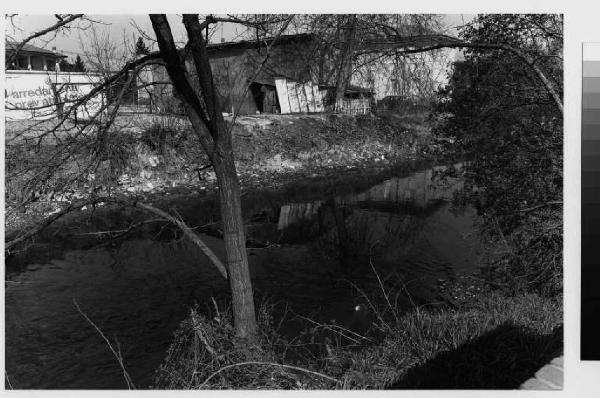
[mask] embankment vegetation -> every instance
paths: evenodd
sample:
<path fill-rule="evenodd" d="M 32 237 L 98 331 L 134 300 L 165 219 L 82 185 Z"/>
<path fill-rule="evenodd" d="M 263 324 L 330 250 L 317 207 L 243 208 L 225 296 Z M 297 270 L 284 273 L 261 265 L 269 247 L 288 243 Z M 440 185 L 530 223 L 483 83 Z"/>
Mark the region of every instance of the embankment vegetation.
<path fill-rule="evenodd" d="M 7 202 L 7 230 L 9 235 L 25 228 L 74 200 L 87 197 L 90 190 L 100 197 L 118 194 L 133 195 L 156 200 L 216 192 L 217 184 L 208 159 L 198 146 L 197 137 L 189 132 L 190 125 L 183 117 L 168 115 L 119 116 L 101 144 L 95 136 L 78 140 L 77 145 L 61 152 L 61 130 L 57 131 L 57 141 L 39 145 L 37 140 L 29 139 L 28 135 L 36 135 L 29 126 L 20 122 L 7 122 L 6 198 Z M 273 189 L 304 178 L 330 176 L 354 170 L 388 167 L 392 164 L 428 159 L 436 155 L 430 131 L 423 122 L 425 115 L 422 111 L 401 116 L 390 113 L 358 117 L 332 114 L 300 115 L 268 115 L 239 117 L 233 133 L 237 169 L 243 189 L 264 190 Z M 50 127 L 42 125 L 37 127 L 42 132 Z M 68 135 L 68 126 L 63 133 Z"/>
<path fill-rule="evenodd" d="M 327 185 L 327 178 L 343 170 L 364 168 L 443 156 L 447 159 L 468 158 L 461 172 L 466 188 L 456 198 L 456 206 L 474 205 L 481 217 L 480 232 L 487 240 L 487 255 L 481 259 L 480 273 L 448 282 L 444 288 L 451 299 L 441 307 L 425 303 L 414 304 L 409 311 L 395 307 L 393 299 L 407 292 L 390 290 L 383 286 L 377 297 L 365 297 L 374 320 L 369 331 L 361 335 L 335 325 L 304 323 L 300 333 L 291 336 L 282 329 L 289 315 L 277 306 L 263 305 L 258 313 L 258 336 L 251 344 L 238 338 L 232 313 L 226 305 L 208 310 L 194 308 L 179 328 L 163 365 L 157 372 L 155 387 L 167 388 L 515 388 L 562 351 L 562 115 L 536 73 L 517 56 L 499 49 L 473 48 L 455 65 L 449 85 L 441 93 L 431 117 L 388 114 L 361 118 L 332 115 L 239 117 L 232 131 L 237 171 L 243 189 L 274 189 L 308 177 Z M 7 160 L 7 234 L 27 228 L 62 204 L 78 197 L 79 191 L 100 196 L 116 192 L 150 200 L 178 194 L 217 194 L 215 174 L 207 169 L 211 162 L 186 121 L 167 116 L 145 121 L 118 119 L 107 133 L 77 140 L 77 146 L 61 147 L 59 130 L 56 145 L 11 138 L 8 125 Z M 463 39 L 473 43 L 500 42 L 525 51 L 528 57 L 537 59 L 558 90 L 562 92 L 562 18 L 558 16 L 485 15 L 462 28 Z"/>
<path fill-rule="evenodd" d="M 494 52 L 469 51 L 465 55 L 465 60 L 456 64 L 449 84 L 442 92 L 436 115 L 440 121 L 435 133 L 453 142 L 447 150 L 464 152 L 469 158 L 469 167 L 465 169 L 466 188 L 457 200 L 474 205 L 482 218 L 482 231 L 489 239 L 491 248 L 486 271 L 498 286 L 513 292 L 536 292 L 545 296 L 557 296 L 562 294 L 562 266 L 563 116 L 541 82 L 530 68 L 518 61 L 514 55 Z M 466 27 L 461 34 L 468 40 L 487 40 L 505 42 L 524 50 L 535 57 L 562 94 L 562 17 L 555 15 L 491 15 L 479 17 L 476 24 Z"/>
<path fill-rule="evenodd" d="M 405 312 L 390 304 L 386 298 L 398 293 L 382 290 L 379 294 L 370 298 L 369 310 L 377 316 L 368 334 L 361 335 L 335 324 L 304 322 L 305 330 L 294 337 L 281 332 L 281 325 L 293 318 L 273 305 L 261 305 L 259 311 L 259 343 L 250 348 L 236 343 L 229 312 L 216 308 L 201 313 L 193 309 L 177 331 L 164 363 L 156 373 L 155 388 L 186 389 L 381 389 L 389 388 L 461 389 L 515 389 L 562 350 L 562 303 L 536 294 L 521 294 L 513 296 L 487 291 L 471 297 L 458 308 L 441 308 L 415 307 Z"/>
<path fill-rule="evenodd" d="M 447 283 L 447 292 L 456 299 L 461 292 L 472 291 L 464 300 L 454 301 L 441 309 L 418 305 L 408 312 L 397 311 L 388 299 L 391 293 L 382 289 L 382 295 L 370 309 L 376 315 L 370 342 L 353 335 L 354 344 L 347 344 L 348 332 L 325 326 L 339 340 L 319 336 L 319 330 L 308 328 L 308 341 L 287 340 L 267 321 L 273 317 L 267 308 L 261 321 L 262 339 L 257 351 L 239 350 L 227 333 L 226 316 L 217 322 L 193 312 L 181 326 L 165 363 L 158 372 L 157 387 L 181 388 L 516 388 L 562 350 L 562 112 L 557 107 L 556 91 L 548 92 L 546 82 L 514 53 L 472 48 L 465 52 L 465 59 L 456 63 L 448 86 L 439 93 L 440 99 L 431 117 L 435 138 L 430 142 L 445 142 L 444 152 L 469 159 L 461 173 L 466 186 L 456 198 L 455 206 L 474 205 L 480 216 L 479 232 L 485 241 L 487 250 L 477 274 Z M 555 15 L 486 15 L 462 28 L 462 38 L 471 42 L 501 42 L 520 49 L 537 60 L 557 89 L 562 93 L 562 17 Z M 297 346 L 304 347 L 316 341 L 321 342 L 308 359 L 297 353 Z"/>

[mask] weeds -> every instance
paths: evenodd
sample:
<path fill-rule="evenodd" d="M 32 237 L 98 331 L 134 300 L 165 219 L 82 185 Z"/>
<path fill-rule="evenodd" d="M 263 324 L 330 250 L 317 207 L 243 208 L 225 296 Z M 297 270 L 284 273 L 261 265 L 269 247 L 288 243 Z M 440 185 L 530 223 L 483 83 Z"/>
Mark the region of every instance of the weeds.
<path fill-rule="evenodd" d="M 509 297 L 499 292 L 482 292 L 461 307 L 454 309 L 417 306 L 410 297 L 413 307 L 408 310 L 397 305 L 397 294 L 407 294 L 403 281 L 394 284 L 401 287 L 398 291 L 389 290 L 373 266 L 380 292 L 365 297 L 373 314 L 372 331 L 363 336 L 337 325 L 327 325 L 300 315 L 294 318 L 305 321 L 303 330 L 289 341 L 280 327 L 287 320 L 279 319 L 278 327 L 274 327 L 274 306 L 260 306 L 259 322 L 261 334 L 256 345 L 249 347 L 236 341 L 233 335 L 229 312 L 216 310 L 216 316 L 201 315 L 195 308 L 179 328 L 165 361 L 157 373 L 156 388 L 197 389 L 327 389 L 438 388 L 515 388 L 539 368 L 562 351 L 562 310 L 560 302 L 533 294 L 525 294 Z"/>
<path fill-rule="evenodd" d="M 239 341 L 235 338 L 231 320 L 231 312 L 220 310 L 216 307 L 216 314 L 212 319 L 199 313 L 196 309 L 191 310 L 189 318 L 182 323 L 175 336 L 175 341 L 168 351 L 166 360 L 157 372 L 156 381 L 156 388 L 179 389 L 284 389 L 305 388 L 310 385 L 319 388 L 331 387 L 338 384 L 338 380 L 316 370 L 284 362 L 287 350 L 287 341 L 281 337 L 273 327 L 272 308 L 263 305 L 260 310 L 259 322 L 261 333 L 256 344 L 249 345 Z"/>

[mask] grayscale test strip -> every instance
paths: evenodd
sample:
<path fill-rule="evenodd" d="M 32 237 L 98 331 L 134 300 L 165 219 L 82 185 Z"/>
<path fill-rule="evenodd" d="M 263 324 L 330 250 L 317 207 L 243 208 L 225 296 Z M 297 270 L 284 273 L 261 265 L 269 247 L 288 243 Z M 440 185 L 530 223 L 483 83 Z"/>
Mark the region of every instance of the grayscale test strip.
<path fill-rule="evenodd" d="M 600 43 L 583 43 L 582 122 L 582 248 L 582 293 L 581 360 L 600 360 L 600 343 L 597 338 L 600 333 L 600 319 L 597 315 L 600 311 L 600 290 L 596 287 L 600 278 L 600 249 L 597 243 L 600 237 L 600 98 Z"/>

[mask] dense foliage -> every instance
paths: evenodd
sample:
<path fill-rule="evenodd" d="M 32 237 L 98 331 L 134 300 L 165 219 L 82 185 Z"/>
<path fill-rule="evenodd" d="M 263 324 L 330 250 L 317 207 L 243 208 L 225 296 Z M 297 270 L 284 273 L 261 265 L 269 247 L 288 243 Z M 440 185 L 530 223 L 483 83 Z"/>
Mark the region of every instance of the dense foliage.
<path fill-rule="evenodd" d="M 549 94 L 547 88 L 529 65 L 510 51 L 470 48 L 465 53 L 464 60 L 456 62 L 448 85 L 440 92 L 441 100 L 437 112 L 440 122 L 436 132 L 452 143 L 451 148 L 466 155 L 470 161 L 465 170 L 467 183 L 461 199 L 474 205 L 485 219 L 484 230 L 494 243 L 500 245 L 500 254 L 491 259 L 498 280 L 512 289 L 536 290 L 546 294 L 556 294 L 562 289 L 562 139 L 562 114 Z M 461 39 L 473 43 L 502 43 L 518 49 L 534 60 L 551 83 L 562 93 L 562 15 L 482 15 L 460 30 Z"/>

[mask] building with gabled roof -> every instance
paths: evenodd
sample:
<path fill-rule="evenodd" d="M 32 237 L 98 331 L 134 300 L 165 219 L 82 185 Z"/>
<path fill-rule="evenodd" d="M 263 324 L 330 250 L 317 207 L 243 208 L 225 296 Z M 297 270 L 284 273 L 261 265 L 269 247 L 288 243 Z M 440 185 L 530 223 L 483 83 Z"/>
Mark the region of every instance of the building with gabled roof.
<path fill-rule="evenodd" d="M 331 109 L 335 98 L 335 87 L 318 70 L 329 66 L 319 61 L 319 41 L 315 34 L 309 33 L 281 35 L 275 43 L 272 37 L 259 40 L 247 40 L 207 44 L 207 51 L 222 113 L 231 113 L 235 111 L 239 114 L 318 112 Z M 177 95 L 170 84 L 159 84 L 152 87 L 151 100 L 159 111 L 168 110 Z M 346 91 L 349 100 L 361 99 L 368 105 L 372 96 L 372 90 L 351 85 Z M 153 65 L 152 80 L 157 83 L 170 80 L 163 65 Z M 369 108 L 363 105 L 361 109 Z M 268 50 L 269 56 L 265 59 Z"/>

